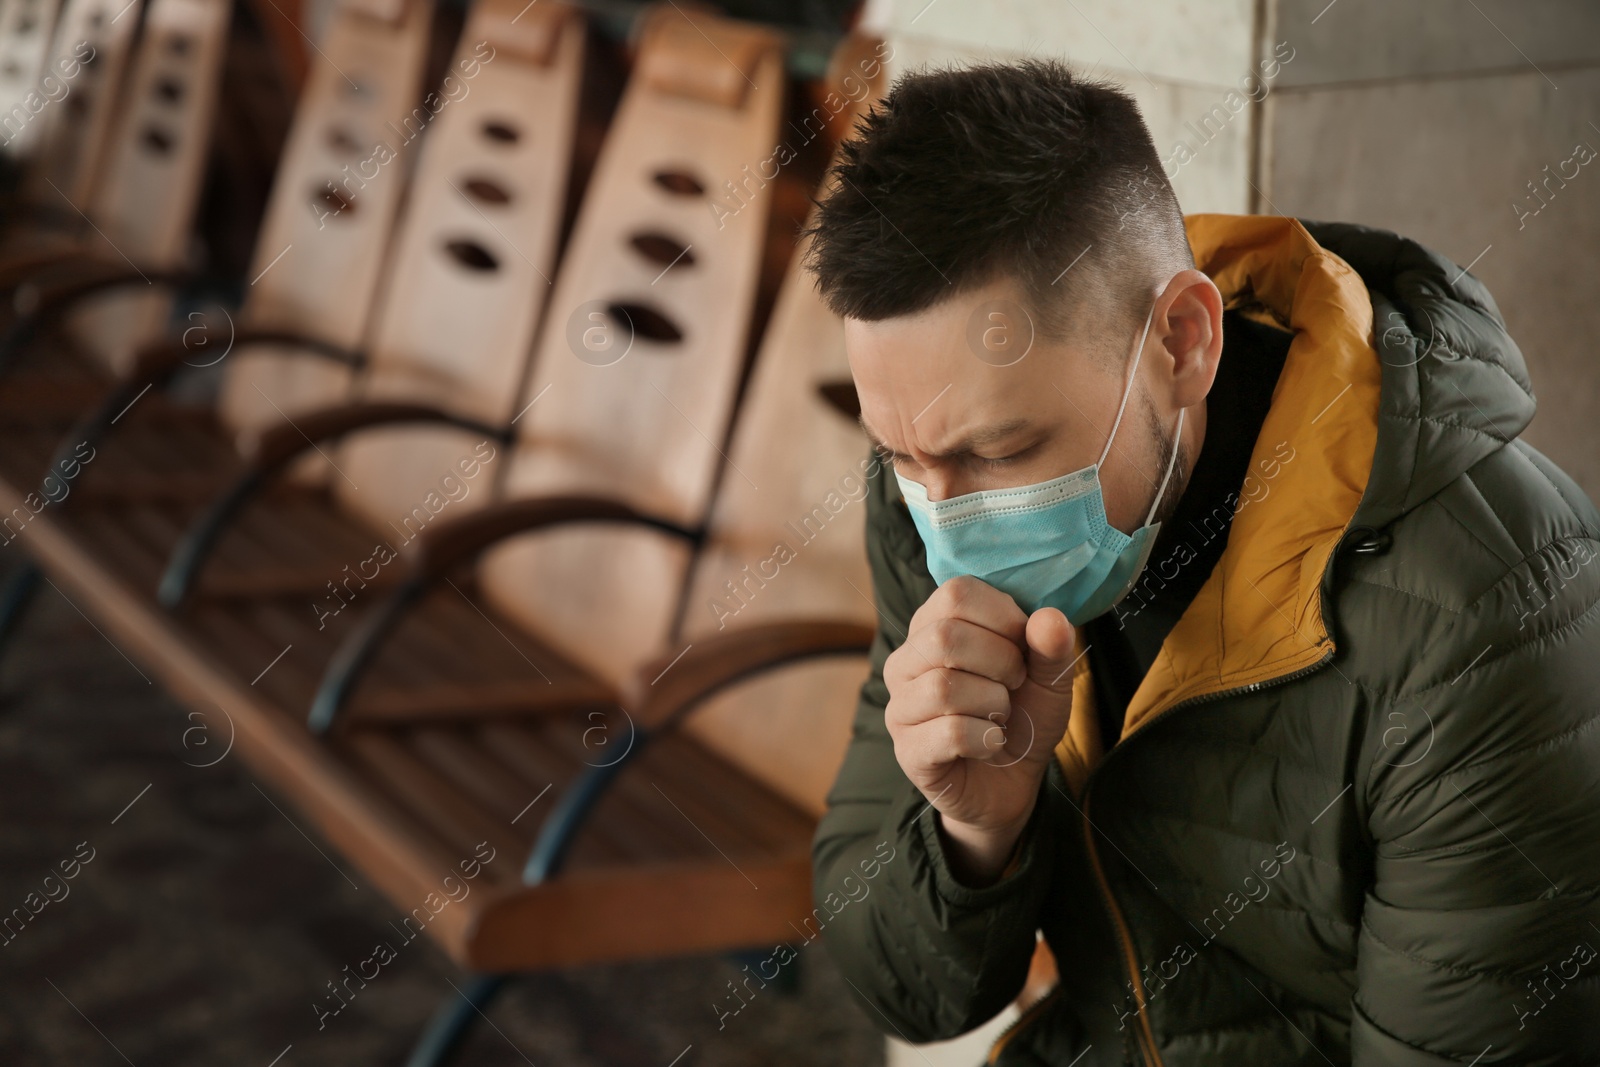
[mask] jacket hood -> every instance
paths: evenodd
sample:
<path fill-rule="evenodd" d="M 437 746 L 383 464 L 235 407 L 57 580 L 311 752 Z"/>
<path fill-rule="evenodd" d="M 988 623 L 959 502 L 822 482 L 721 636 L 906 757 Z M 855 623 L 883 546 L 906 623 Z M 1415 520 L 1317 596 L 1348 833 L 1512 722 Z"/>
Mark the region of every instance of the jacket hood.
<path fill-rule="evenodd" d="M 1458 266 L 1397 235 L 1354 225 L 1308 223 L 1285 217 L 1197 215 L 1185 219 L 1197 266 L 1217 283 L 1226 305 L 1292 330 L 1295 334 L 1251 458 L 1251 474 L 1265 481 L 1265 490 L 1236 506 L 1225 551 L 1155 659 L 1127 708 L 1123 738 L 1178 702 L 1279 680 L 1327 661 L 1336 651 L 1323 603 L 1331 560 L 1345 537 L 1363 526 L 1376 531 L 1423 502 L 1523 431 L 1535 408 L 1524 362 L 1487 290 Z M 1056 752 L 1069 781 L 1080 785 L 1103 751 L 1092 715 L 1074 716 Z M 1087 660 L 1079 660 L 1074 698 L 1093 706 Z"/>
<path fill-rule="evenodd" d="M 1500 312 L 1487 288 L 1463 269 L 1413 241 L 1389 232 L 1351 224 L 1305 222 L 1303 226 L 1317 245 L 1339 257 L 1359 275 L 1373 301 L 1375 350 L 1382 366 L 1377 450 L 1367 490 L 1353 522 L 1379 528 L 1425 501 L 1464 472 L 1523 432 L 1535 413 L 1535 400 L 1523 355 L 1509 335 Z"/>

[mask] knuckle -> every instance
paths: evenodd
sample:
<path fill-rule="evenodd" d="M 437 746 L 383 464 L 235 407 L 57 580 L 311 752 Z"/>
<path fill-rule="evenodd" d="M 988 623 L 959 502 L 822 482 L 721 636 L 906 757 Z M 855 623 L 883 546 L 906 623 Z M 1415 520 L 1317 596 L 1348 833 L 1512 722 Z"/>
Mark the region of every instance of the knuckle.
<path fill-rule="evenodd" d="M 939 588 L 946 591 L 946 600 L 953 607 L 963 607 L 971 604 L 978 591 L 979 584 L 977 579 L 969 575 L 961 575 L 951 579 Z"/>
<path fill-rule="evenodd" d="M 907 648 L 903 644 L 894 650 L 885 658 L 882 669 L 883 676 L 887 682 L 892 676 L 898 677 L 903 674 L 906 661 Z"/>
<path fill-rule="evenodd" d="M 953 659 L 956 646 L 957 621 L 950 617 L 943 617 L 930 624 L 928 636 L 931 654 L 936 658 L 940 665 L 945 667 L 954 666 Z"/>
<path fill-rule="evenodd" d="M 948 699 L 957 683 L 960 672 L 947 666 L 937 666 L 927 673 L 931 676 L 931 683 L 934 687 L 934 691 L 942 703 L 948 702 Z"/>
<path fill-rule="evenodd" d="M 918 724 L 923 717 L 919 715 L 916 708 L 903 700 L 894 700 L 885 708 L 885 722 L 886 730 L 898 748 L 908 732 Z"/>
<path fill-rule="evenodd" d="M 957 715 L 949 715 L 942 718 L 942 729 L 944 739 L 951 749 L 959 752 L 964 744 L 966 733 L 966 724 L 962 721 L 964 717 Z"/>

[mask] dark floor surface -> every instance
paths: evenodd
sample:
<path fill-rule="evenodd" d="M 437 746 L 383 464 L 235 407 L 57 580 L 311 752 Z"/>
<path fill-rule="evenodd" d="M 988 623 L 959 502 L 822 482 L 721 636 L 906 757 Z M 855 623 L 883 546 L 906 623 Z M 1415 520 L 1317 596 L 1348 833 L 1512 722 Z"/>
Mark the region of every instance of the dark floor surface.
<path fill-rule="evenodd" d="M 410 943 L 320 1031 L 315 1004 L 328 1004 L 326 982 L 368 957 L 400 913 L 329 847 L 296 829 L 292 807 L 258 788 L 235 754 L 219 759 L 226 728 L 190 718 L 47 584 L 0 667 L 0 916 L 26 906 L 40 909 L 26 925 L 0 934 L 0 1066 L 133 1064 L 137 1067 L 399 1065 L 435 1006 L 467 978 L 424 938 Z M 543 1067 L 731 1067 L 735 1065 L 881 1065 L 883 1041 L 854 1003 L 820 942 L 801 947 L 796 995 L 765 989 L 719 1029 L 717 1009 L 731 1006 L 727 983 L 743 976 L 738 963 L 723 956 L 593 967 L 521 978 L 490 1010 L 456 1063 L 466 1067 L 532 1064 Z M 76 856 L 92 856 L 67 882 L 58 875 Z M 17 562 L 0 558 L 0 575 Z"/>

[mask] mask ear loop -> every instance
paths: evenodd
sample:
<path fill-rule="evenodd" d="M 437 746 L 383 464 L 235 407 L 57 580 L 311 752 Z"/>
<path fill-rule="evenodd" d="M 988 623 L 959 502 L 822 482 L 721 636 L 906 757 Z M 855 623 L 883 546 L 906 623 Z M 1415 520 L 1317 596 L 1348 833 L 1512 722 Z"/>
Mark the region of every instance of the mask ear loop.
<path fill-rule="evenodd" d="M 1096 464 L 1097 469 L 1103 465 L 1105 459 L 1108 455 L 1117 430 L 1123 417 L 1131 392 L 1131 388 L 1147 335 L 1153 321 L 1154 305 L 1153 303 L 1136 348 L 1116 417 L 1104 448 Z"/>
<path fill-rule="evenodd" d="M 1180 408 L 1177 425 L 1175 432 L 1172 450 L 1167 467 L 1160 486 L 1142 526 L 1148 526 L 1167 487 L 1174 469 L 1179 447 L 1186 409 Z"/>

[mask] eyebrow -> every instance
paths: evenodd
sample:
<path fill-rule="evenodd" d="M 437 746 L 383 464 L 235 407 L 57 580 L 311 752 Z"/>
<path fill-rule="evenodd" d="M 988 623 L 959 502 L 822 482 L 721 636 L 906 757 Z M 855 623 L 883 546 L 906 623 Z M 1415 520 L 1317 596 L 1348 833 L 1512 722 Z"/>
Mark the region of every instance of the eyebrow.
<path fill-rule="evenodd" d="M 929 453 L 933 458 L 940 459 L 954 458 L 969 454 L 976 448 L 1007 438 L 1030 425 L 1027 419 L 1017 416 L 994 425 L 975 430 L 953 447 L 942 452 Z M 889 459 L 910 458 L 884 444 L 866 422 L 863 415 L 858 415 L 858 422 L 874 449 Z"/>

